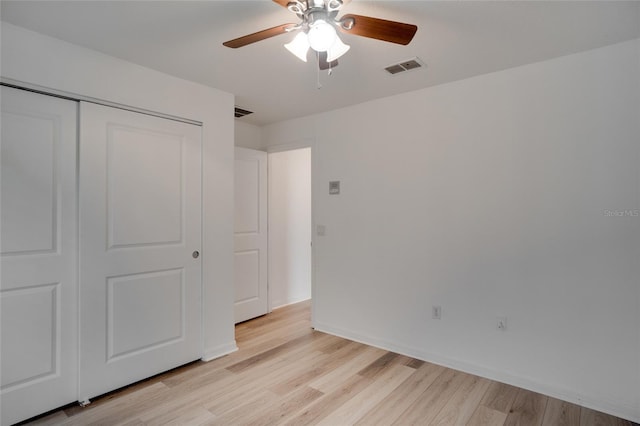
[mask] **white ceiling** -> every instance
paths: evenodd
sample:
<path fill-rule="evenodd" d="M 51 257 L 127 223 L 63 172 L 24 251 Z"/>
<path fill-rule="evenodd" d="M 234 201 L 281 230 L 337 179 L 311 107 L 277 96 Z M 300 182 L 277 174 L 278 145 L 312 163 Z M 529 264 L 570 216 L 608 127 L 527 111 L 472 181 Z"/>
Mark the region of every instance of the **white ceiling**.
<path fill-rule="evenodd" d="M 288 10 L 270 1 L 13 1 L 1 0 L 0 13 L 2 20 L 170 74 L 236 94 L 236 105 L 256 112 L 240 120 L 260 125 L 319 112 L 581 51 L 640 37 L 640 2 L 634 1 L 371 1 L 355 0 L 344 8 L 343 13 L 354 13 L 415 24 L 419 27 L 416 37 L 407 47 L 350 35 L 342 36 L 343 41 L 353 46 L 330 76 L 325 72 L 318 73 L 315 62 L 303 63 L 282 47 L 294 35 L 285 34 L 238 49 L 223 48 L 222 42 L 269 27 L 298 20 Z M 427 65 L 426 69 L 390 76 L 383 71 L 384 66 L 419 56 Z M 319 77 L 322 89 L 316 88 Z"/>

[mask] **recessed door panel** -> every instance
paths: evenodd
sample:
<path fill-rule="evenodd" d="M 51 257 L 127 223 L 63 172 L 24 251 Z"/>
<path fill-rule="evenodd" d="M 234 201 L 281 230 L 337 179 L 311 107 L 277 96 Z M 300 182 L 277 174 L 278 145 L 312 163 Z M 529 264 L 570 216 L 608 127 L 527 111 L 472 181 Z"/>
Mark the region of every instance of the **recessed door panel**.
<path fill-rule="evenodd" d="M 20 111 L 7 111 L 2 112 L 2 143 L 0 175 L 2 212 L 1 229 L 1 240 L 2 254 L 23 253 L 35 254 L 54 251 L 56 247 L 57 221 L 57 205 L 60 195 L 57 191 L 58 185 L 56 173 L 57 158 L 60 154 L 60 120 L 63 118 L 56 114 L 40 113 L 28 110 Z"/>
<path fill-rule="evenodd" d="M 182 213 L 184 206 L 183 181 L 183 159 L 184 141 L 182 135 L 158 132 L 147 129 L 108 123 L 107 128 L 108 219 L 109 235 L 109 248 L 135 247 L 144 245 L 182 243 Z"/>
<path fill-rule="evenodd" d="M 259 189 L 260 181 L 260 163 L 259 159 L 237 159 L 235 163 L 235 220 L 235 230 L 236 234 L 256 233 L 260 231 L 259 227 L 260 223 L 260 207 L 259 203 L 260 199 Z"/>
<path fill-rule="evenodd" d="M 60 345 L 60 325 L 57 313 L 60 309 L 58 293 L 58 283 L 3 291 L 0 295 L 0 315 L 2 322 L 2 355 L 1 386 L 3 390 L 23 385 L 27 385 L 31 382 L 45 378 L 52 375 L 59 374 L 58 355 L 58 349 Z"/>
<path fill-rule="evenodd" d="M 137 355 L 142 351 L 151 350 L 160 346 L 173 343 L 184 337 L 184 279 L 183 268 L 173 270 L 113 277 L 107 278 L 108 308 L 107 314 L 108 338 L 108 363 L 129 355 Z"/>
<path fill-rule="evenodd" d="M 2 86 L 0 95 L 2 104 L 1 149 L 1 183 L 0 222 L 1 229 L 0 300 L 1 424 L 12 424 L 77 400 L 77 242 L 77 197 L 76 193 L 77 171 L 77 103 L 62 99 Z"/>
<path fill-rule="evenodd" d="M 81 303 L 80 399 L 87 399 L 194 360 L 201 357 L 201 258 L 192 256 L 193 251 L 201 251 L 201 130 L 199 126 L 93 104 L 81 103 L 80 172 L 80 261 Z"/>
<path fill-rule="evenodd" d="M 235 253 L 235 275 L 237 282 L 244 284 L 236 287 L 236 303 L 246 303 L 261 298 L 260 277 L 260 254 L 259 250 L 248 250 L 250 251 Z"/>

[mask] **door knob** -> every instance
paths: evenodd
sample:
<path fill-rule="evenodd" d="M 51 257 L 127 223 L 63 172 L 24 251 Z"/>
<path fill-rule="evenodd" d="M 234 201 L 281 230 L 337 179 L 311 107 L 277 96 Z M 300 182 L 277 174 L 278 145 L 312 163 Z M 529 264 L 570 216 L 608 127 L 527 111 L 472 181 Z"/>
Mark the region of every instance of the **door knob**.
<path fill-rule="evenodd" d="M 198 258 L 200 254 L 199 251 L 197 251 L 197 250 L 193 252 L 192 255 L 193 258 L 196 259 Z"/>

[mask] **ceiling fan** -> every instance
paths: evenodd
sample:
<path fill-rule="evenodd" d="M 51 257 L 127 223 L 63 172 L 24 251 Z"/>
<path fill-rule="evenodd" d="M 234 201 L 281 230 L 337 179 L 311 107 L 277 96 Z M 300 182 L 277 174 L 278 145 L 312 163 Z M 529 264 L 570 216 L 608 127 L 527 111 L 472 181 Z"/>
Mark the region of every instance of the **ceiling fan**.
<path fill-rule="evenodd" d="M 306 63 L 309 47 L 317 53 L 320 70 L 330 69 L 338 65 L 337 59 L 349 50 L 350 46 L 343 43 L 337 35 L 336 28 L 341 32 L 403 45 L 409 44 L 417 30 L 417 26 L 409 24 L 354 14 L 349 14 L 336 18 L 343 5 L 351 0 L 272 0 L 293 13 L 300 19 L 299 23 L 288 23 L 237 38 L 223 43 L 225 47 L 238 48 L 281 34 L 299 31 L 296 37 L 290 43 L 284 44 L 288 50 Z"/>

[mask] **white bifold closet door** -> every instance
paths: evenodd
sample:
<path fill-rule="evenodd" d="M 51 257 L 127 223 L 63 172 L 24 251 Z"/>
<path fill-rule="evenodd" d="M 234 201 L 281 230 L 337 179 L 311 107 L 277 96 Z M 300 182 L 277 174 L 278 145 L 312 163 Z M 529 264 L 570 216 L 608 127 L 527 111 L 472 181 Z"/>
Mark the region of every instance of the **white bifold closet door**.
<path fill-rule="evenodd" d="M 82 102 L 80 108 L 80 299 L 81 303 L 79 400 L 85 400 L 201 357 L 201 186 L 201 128 L 195 125 L 123 110 Z"/>
<path fill-rule="evenodd" d="M 77 102 L 66 100 L 2 86 L 0 94 L 2 107 L 0 187 L 0 271 L 0 353 L 1 373 L 0 398 L 1 424 L 11 424 L 77 400 L 77 218 L 76 184 L 77 180 Z"/>

